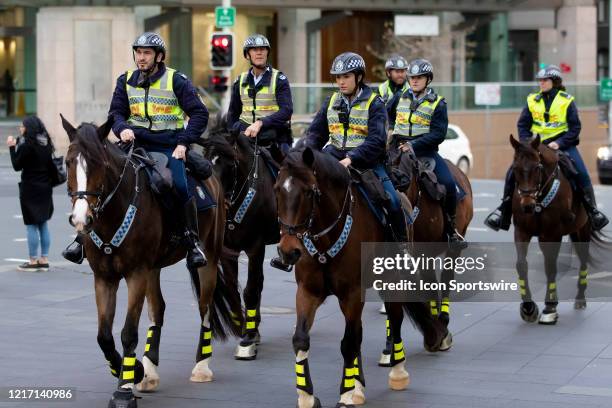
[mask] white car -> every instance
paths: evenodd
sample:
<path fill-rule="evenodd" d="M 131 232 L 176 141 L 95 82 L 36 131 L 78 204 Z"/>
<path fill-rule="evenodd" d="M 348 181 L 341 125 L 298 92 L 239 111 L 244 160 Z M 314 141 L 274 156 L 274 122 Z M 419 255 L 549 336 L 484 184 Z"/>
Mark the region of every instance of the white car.
<path fill-rule="evenodd" d="M 467 175 L 473 165 L 473 157 L 470 146 L 469 139 L 458 125 L 449 124 L 445 141 L 439 147 L 439 153 L 443 158 L 447 159 L 457 166 Z M 292 121 L 292 128 L 294 139 L 294 148 L 300 139 L 305 133 L 309 126 L 313 118 L 303 118 Z"/>
<path fill-rule="evenodd" d="M 447 159 L 454 164 L 467 175 L 473 166 L 473 157 L 468 138 L 458 125 L 449 124 L 445 141 L 439 146 L 439 153 L 443 158 Z"/>

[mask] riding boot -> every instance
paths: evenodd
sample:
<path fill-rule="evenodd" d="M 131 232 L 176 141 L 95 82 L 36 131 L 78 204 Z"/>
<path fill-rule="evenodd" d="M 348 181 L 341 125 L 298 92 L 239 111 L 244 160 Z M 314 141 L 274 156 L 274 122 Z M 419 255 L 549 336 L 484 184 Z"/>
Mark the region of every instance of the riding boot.
<path fill-rule="evenodd" d="M 501 205 L 485 218 L 484 224 L 495 231 L 501 230 L 509 230 L 512 216 L 512 198 L 514 191 L 514 183 L 506 181 L 504 188 L 504 196 Z"/>
<path fill-rule="evenodd" d="M 62 251 L 62 256 L 67 260 L 76 264 L 81 264 L 86 256 L 83 245 L 83 235 L 78 233 L 74 241 L 66 247 L 66 249 Z"/>
<path fill-rule="evenodd" d="M 584 205 L 591 222 L 591 227 L 594 231 L 598 231 L 604 228 L 609 222 L 608 218 L 602 213 L 597 209 L 595 194 L 592 186 L 587 186 L 589 187 L 582 188 L 582 201 Z"/>
<path fill-rule="evenodd" d="M 390 228 L 396 242 L 403 243 L 405 244 L 408 240 L 407 229 L 407 223 L 405 218 L 403 209 L 401 208 L 394 211 L 389 208 L 388 215 Z"/>
<path fill-rule="evenodd" d="M 184 233 L 188 247 L 187 256 L 187 264 L 190 269 L 195 269 L 206 266 L 207 262 L 199 239 L 198 224 L 198 217 L 195 197 L 193 197 L 184 205 L 183 214 L 183 218 L 185 230 Z"/>
<path fill-rule="evenodd" d="M 444 204 L 445 222 L 445 230 L 448 237 L 448 244 L 449 248 L 457 250 L 462 250 L 467 248 L 468 244 L 465 240 L 463 236 L 460 235 L 456 229 L 456 206 L 454 202 L 448 202 L 451 200 L 445 200 Z"/>

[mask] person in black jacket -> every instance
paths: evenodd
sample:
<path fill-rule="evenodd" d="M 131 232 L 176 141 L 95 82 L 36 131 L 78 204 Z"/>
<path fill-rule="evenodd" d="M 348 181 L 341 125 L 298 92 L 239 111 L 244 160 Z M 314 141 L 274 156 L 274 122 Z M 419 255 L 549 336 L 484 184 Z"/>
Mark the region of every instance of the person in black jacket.
<path fill-rule="evenodd" d="M 12 136 L 8 137 L 6 142 L 9 147 L 12 166 L 15 171 L 21 171 L 21 181 L 19 185 L 19 195 L 24 224 L 27 229 L 27 239 L 29 251 L 29 261 L 18 266 L 19 270 L 29 271 L 46 271 L 49 267 L 48 258 L 50 243 L 50 235 L 47 222 L 53 214 L 52 187 L 51 183 L 53 164 L 52 160 L 53 144 L 45 127 L 41 120 L 33 115 L 24 119 L 20 129 L 21 136 L 16 139 Z M 38 251 L 40 245 L 40 257 Z"/>

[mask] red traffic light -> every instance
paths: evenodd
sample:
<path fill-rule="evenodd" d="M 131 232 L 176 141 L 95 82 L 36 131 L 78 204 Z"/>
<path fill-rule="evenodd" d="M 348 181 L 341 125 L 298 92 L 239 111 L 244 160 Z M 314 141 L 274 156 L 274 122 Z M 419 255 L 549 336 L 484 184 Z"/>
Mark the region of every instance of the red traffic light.
<path fill-rule="evenodd" d="M 226 48 L 230 45 L 230 41 L 229 36 L 215 36 L 212 41 L 212 45 L 215 47 L 219 47 Z"/>
<path fill-rule="evenodd" d="M 231 69 L 234 64 L 233 58 L 234 50 L 233 34 L 225 32 L 214 32 L 211 37 L 211 69 Z"/>

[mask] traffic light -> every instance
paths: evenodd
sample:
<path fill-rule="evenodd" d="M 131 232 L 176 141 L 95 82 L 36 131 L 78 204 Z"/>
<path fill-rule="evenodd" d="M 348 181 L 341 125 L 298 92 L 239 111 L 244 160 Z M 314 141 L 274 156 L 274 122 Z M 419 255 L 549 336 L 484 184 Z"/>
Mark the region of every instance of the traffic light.
<path fill-rule="evenodd" d="M 211 42 L 211 69 L 232 69 L 234 65 L 234 48 L 233 33 L 219 32 L 212 33 Z"/>
<path fill-rule="evenodd" d="M 223 75 L 219 75 L 218 74 L 211 76 L 210 83 L 211 81 L 211 87 L 214 92 L 223 92 L 227 91 L 228 87 L 228 77 Z"/>

